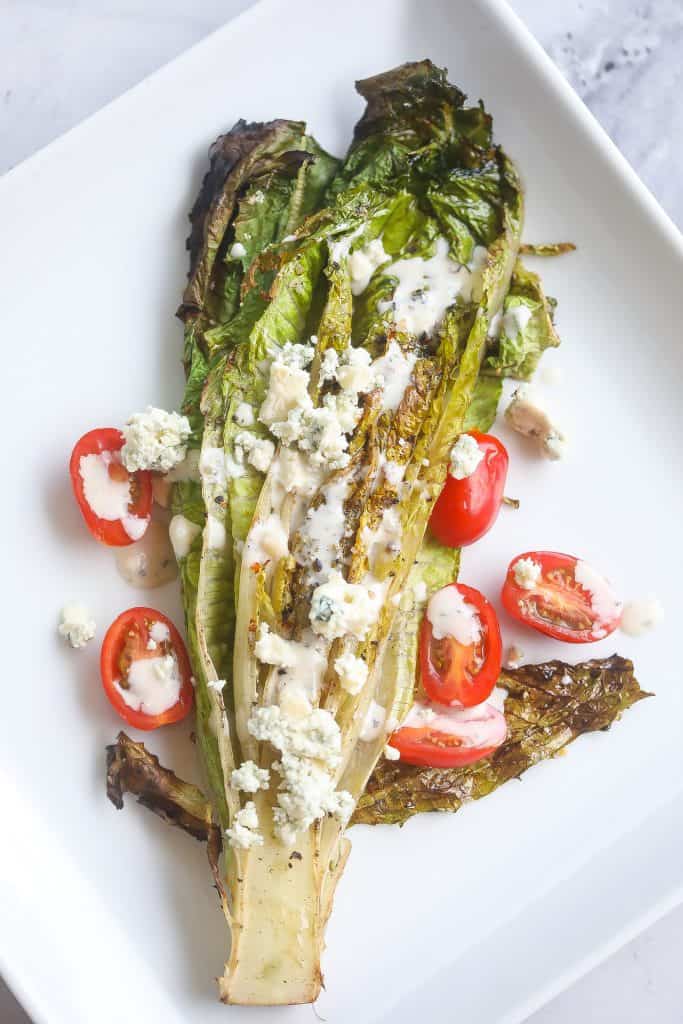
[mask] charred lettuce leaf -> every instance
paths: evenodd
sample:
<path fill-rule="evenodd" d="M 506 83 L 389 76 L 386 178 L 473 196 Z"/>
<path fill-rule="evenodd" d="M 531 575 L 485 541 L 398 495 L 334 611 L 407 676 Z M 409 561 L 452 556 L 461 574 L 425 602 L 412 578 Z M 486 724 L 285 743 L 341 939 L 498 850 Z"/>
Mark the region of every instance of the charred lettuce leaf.
<path fill-rule="evenodd" d="M 502 673 L 498 684 L 508 690 L 505 711 L 509 732 L 507 741 L 492 757 L 469 766 L 451 769 L 422 768 L 385 760 L 378 764 L 357 806 L 353 822 L 364 824 L 402 824 L 414 814 L 427 811 L 456 811 L 466 802 L 484 797 L 509 780 L 518 778 L 538 761 L 555 756 L 582 734 L 607 729 L 631 706 L 650 695 L 640 688 L 630 661 L 615 655 L 602 660 L 593 660 L 574 666 L 555 661 L 538 665 L 529 665 Z"/>
<path fill-rule="evenodd" d="M 200 841 L 207 841 L 211 832 L 216 828 L 213 822 L 211 805 L 199 788 L 182 780 L 170 770 L 161 766 L 157 757 L 146 750 L 143 744 L 134 742 L 125 732 L 120 732 L 115 743 L 106 748 L 106 776 L 107 796 L 117 809 L 123 809 L 123 793 L 130 793 L 138 798 L 138 802 L 155 813 L 167 823 L 178 827 Z"/>

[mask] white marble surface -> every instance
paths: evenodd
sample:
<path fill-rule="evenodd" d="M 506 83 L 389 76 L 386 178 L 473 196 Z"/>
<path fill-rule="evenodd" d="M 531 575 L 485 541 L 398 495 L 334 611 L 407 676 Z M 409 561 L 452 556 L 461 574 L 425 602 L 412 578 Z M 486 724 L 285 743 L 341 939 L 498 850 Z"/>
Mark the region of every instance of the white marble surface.
<path fill-rule="evenodd" d="M 0 0 L 0 174 L 92 113 L 251 3 L 246 0 L 74 0 Z M 549 0 L 512 0 L 512 4 L 557 63 L 673 219 L 683 225 L 683 191 L 680 186 L 683 169 L 683 0 L 553 2 Z M 635 940 L 530 1018 L 530 1024 L 642 1024 L 655 1020 L 660 1024 L 683 1024 L 683 975 L 679 966 L 683 937 L 682 907 Z M 0 980 L 0 1024 L 29 1024 L 28 1019 Z"/>

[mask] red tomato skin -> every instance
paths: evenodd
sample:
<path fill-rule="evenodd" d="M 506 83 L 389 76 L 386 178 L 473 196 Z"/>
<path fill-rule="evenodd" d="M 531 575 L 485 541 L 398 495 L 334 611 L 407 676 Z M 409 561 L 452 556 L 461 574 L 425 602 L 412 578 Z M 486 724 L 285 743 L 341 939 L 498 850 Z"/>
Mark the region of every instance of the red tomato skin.
<path fill-rule="evenodd" d="M 608 621 L 596 620 L 589 628 L 573 629 L 560 623 L 551 623 L 535 617 L 520 607 L 520 601 L 527 600 L 539 591 L 538 586 L 528 589 L 520 587 L 514 577 L 514 566 L 521 558 L 531 558 L 542 566 L 542 577 L 544 581 L 548 573 L 556 570 L 572 572 L 579 560 L 574 556 L 559 552 L 537 551 L 529 551 L 516 556 L 509 565 L 501 593 L 502 605 L 511 616 L 524 625 L 561 642 L 578 644 L 593 643 L 611 634 L 619 626 L 620 614 Z M 578 609 L 585 609 L 585 614 L 594 617 L 590 611 L 590 596 L 576 583 L 574 593 L 568 596 L 569 603 Z"/>
<path fill-rule="evenodd" d="M 426 725 L 421 727 L 403 726 L 390 736 L 389 744 L 400 752 L 400 759 L 405 763 L 424 767 L 447 768 L 459 767 L 474 763 L 490 756 L 504 743 L 507 736 L 507 726 L 504 715 L 493 707 L 485 705 L 478 711 L 474 712 L 480 716 L 480 722 L 485 723 L 488 734 L 487 742 L 477 746 L 468 745 L 464 742 L 458 746 L 456 735 L 440 730 L 437 723 L 433 726 Z M 468 717 L 467 709 L 463 709 L 463 716 Z M 462 740 L 466 738 L 466 725 Z"/>
<path fill-rule="evenodd" d="M 103 689 L 110 703 L 119 716 L 133 728 L 148 731 L 180 721 L 188 715 L 193 705 L 194 695 L 191 666 L 184 642 L 175 626 L 165 615 L 149 607 L 139 606 L 127 610 L 120 614 L 109 627 L 102 643 L 100 659 L 100 670 Z M 131 708 L 126 704 L 114 683 L 119 675 L 118 657 L 127 631 L 134 626 L 142 629 L 141 651 L 148 638 L 145 620 L 164 623 L 169 628 L 171 644 L 178 662 L 182 683 L 178 701 L 170 708 L 158 715 L 153 716 Z"/>
<path fill-rule="evenodd" d="M 484 457 L 472 475 L 460 481 L 449 474 L 442 491 L 434 507 L 430 520 L 431 530 L 440 542 L 450 547 L 464 547 L 476 542 L 489 531 L 497 519 L 502 502 L 507 475 L 509 460 L 505 446 L 494 436 L 476 431 L 468 431 L 484 453 Z"/>
<path fill-rule="evenodd" d="M 474 675 L 465 672 L 464 659 L 461 652 L 468 650 L 449 638 L 454 661 L 461 663 L 444 678 L 434 666 L 431 659 L 432 628 L 426 613 L 421 623 L 419 648 L 422 685 L 430 699 L 440 704 L 473 707 L 485 701 L 493 690 L 500 674 L 502 663 L 502 640 L 497 615 L 492 605 L 478 590 L 459 583 L 449 584 L 463 596 L 467 603 L 475 607 L 481 623 L 484 652 L 484 662 L 480 670 Z"/>
<path fill-rule="evenodd" d="M 493 746 L 485 748 L 443 747 L 427 745 L 421 741 L 429 730 L 402 729 L 396 732 L 390 739 L 391 746 L 399 750 L 401 756 L 400 760 L 404 763 L 423 767 L 446 768 L 460 767 L 475 763 L 490 756 L 499 747 Z"/>
<path fill-rule="evenodd" d="M 127 534 L 120 520 L 105 520 L 95 515 L 86 499 L 80 469 L 80 459 L 85 455 L 120 451 L 124 443 L 123 434 L 115 428 L 96 428 L 83 435 L 75 445 L 70 458 L 69 470 L 74 494 L 87 527 L 96 540 L 108 546 L 127 546 L 134 543 L 134 539 Z M 136 481 L 138 492 L 135 503 L 129 506 L 132 513 L 141 518 L 151 518 L 151 512 L 153 499 L 152 486 L 152 473 L 145 471 L 139 471 L 129 475 Z"/>

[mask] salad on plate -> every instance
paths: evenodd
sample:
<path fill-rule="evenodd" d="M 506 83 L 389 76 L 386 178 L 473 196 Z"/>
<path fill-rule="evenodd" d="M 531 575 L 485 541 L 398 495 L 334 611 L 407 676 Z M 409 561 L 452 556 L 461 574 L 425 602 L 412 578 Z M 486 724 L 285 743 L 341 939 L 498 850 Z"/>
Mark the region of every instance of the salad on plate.
<path fill-rule="evenodd" d="M 190 214 L 189 275 L 178 313 L 184 325 L 185 392 L 178 412 L 149 407 L 122 427 L 91 429 L 75 444 L 70 465 L 74 494 L 92 536 L 115 549 L 118 569 L 133 585 L 150 589 L 179 576 L 185 615 L 184 630 L 147 604 L 123 610 L 106 632 L 101 651 L 101 683 L 114 710 L 130 727 L 147 732 L 192 716 L 206 783 L 203 791 L 179 778 L 140 742 L 122 732 L 107 750 L 107 793 L 118 808 L 125 792 L 205 844 L 230 935 L 219 993 L 223 1002 L 266 1005 L 312 1002 L 319 994 L 325 927 L 350 849 L 349 825 L 401 823 L 420 811 L 455 811 L 562 750 L 582 733 L 605 729 L 643 696 L 629 661 L 617 655 L 566 665 L 561 644 L 591 644 L 628 622 L 633 633 L 656 621 L 658 607 L 625 610 L 603 573 L 579 557 L 556 551 L 514 552 L 500 573 L 500 593 L 484 594 L 459 578 L 460 549 L 477 543 L 514 502 L 504 494 L 510 453 L 492 433 L 506 378 L 520 382 L 503 416 L 542 458 L 561 459 L 566 439 L 528 387 L 545 349 L 557 347 L 554 305 L 522 255 L 556 256 L 571 244 L 523 245 L 524 196 L 516 167 L 492 136 L 492 119 L 425 59 L 356 83 L 367 106 L 343 160 L 327 154 L 298 120 L 237 124 L 212 144 L 206 175 Z M 557 659 L 528 666 L 519 647 L 507 648 L 494 601 L 521 625 L 557 641 Z M 91 641 L 96 627 L 85 607 L 65 607 L 59 629 L 75 648 Z"/>

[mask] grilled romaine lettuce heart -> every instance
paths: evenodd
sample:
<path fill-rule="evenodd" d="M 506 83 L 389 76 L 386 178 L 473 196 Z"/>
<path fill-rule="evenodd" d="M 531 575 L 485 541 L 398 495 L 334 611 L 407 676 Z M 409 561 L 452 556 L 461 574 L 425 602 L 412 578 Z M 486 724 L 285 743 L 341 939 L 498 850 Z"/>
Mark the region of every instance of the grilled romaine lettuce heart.
<path fill-rule="evenodd" d="M 539 280 L 518 263 L 524 201 L 515 168 L 492 139 L 491 120 L 481 105 L 465 107 L 465 97 L 427 60 L 357 83 L 368 104 L 343 162 L 327 155 L 297 122 L 239 123 L 211 147 L 210 167 L 190 216 L 190 274 L 178 315 L 184 321 L 186 388 L 183 410 L 191 420 L 201 479 L 175 484 L 173 504 L 185 613 L 196 684 L 197 736 L 211 798 L 210 859 L 233 940 L 219 992 L 227 1002 L 267 1004 L 312 1001 L 319 991 L 324 925 L 350 847 L 343 831 L 352 815 L 373 817 L 363 790 L 377 791 L 383 745 L 414 697 L 417 632 L 425 595 L 457 577 L 458 553 L 424 537 L 429 515 L 445 478 L 450 450 L 462 429 L 487 429 L 496 413 L 502 376 L 530 376 L 543 349 L 557 342 Z M 110 762 L 110 795 L 129 787 L 158 812 L 198 835 L 210 819 L 195 790 L 187 791 L 122 736 Z M 382 787 L 382 808 L 408 784 L 403 777 Z"/>

